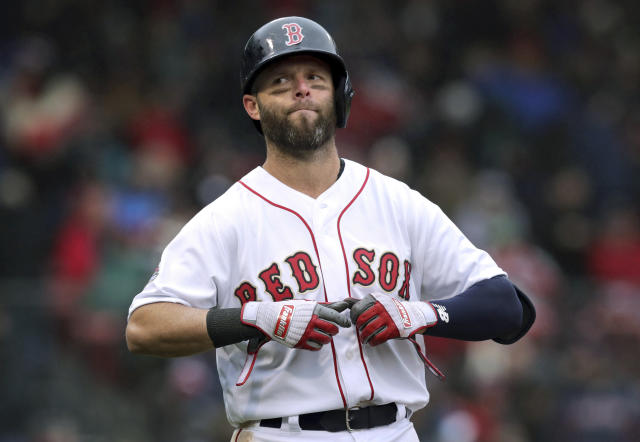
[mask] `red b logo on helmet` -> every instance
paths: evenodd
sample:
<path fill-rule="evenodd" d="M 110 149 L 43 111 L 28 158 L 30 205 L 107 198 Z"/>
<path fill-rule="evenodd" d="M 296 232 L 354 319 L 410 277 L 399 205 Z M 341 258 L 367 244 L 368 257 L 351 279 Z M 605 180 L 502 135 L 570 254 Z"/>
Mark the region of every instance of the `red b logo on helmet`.
<path fill-rule="evenodd" d="M 287 24 L 283 24 L 281 28 L 285 30 L 288 40 L 284 43 L 288 46 L 295 45 L 301 43 L 304 37 L 302 33 L 302 28 L 299 24 L 295 23 L 291 23 Z"/>

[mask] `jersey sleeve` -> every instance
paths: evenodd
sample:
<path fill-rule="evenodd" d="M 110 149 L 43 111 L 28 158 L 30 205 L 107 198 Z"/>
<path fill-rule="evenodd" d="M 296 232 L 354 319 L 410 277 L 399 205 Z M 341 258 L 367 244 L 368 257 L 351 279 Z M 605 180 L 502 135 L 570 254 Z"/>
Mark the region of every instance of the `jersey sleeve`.
<path fill-rule="evenodd" d="M 469 240 L 438 206 L 427 199 L 418 192 L 411 190 L 410 195 L 411 202 L 409 214 L 410 235 L 412 235 L 412 247 L 415 252 L 415 261 L 414 266 L 418 267 L 421 275 L 420 280 L 421 298 L 427 300 L 448 298 L 462 292 L 477 282 L 497 276 L 506 274 L 495 262 L 487 252 L 476 247 Z"/>
<path fill-rule="evenodd" d="M 158 268 L 141 292 L 135 296 L 129 309 L 129 316 L 139 307 L 146 304 L 158 302 L 171 302 L 198 308 L 210 308 L 217 305 L 218 288 L 216 282 L 217 277 L 228 273 L 226 260 L 221 258 L 224 254 L 218 231 L 213 221 L 213 217 L 210 212 L 202 211 L 188 222 L 166 247 L 162 253 Z"/>

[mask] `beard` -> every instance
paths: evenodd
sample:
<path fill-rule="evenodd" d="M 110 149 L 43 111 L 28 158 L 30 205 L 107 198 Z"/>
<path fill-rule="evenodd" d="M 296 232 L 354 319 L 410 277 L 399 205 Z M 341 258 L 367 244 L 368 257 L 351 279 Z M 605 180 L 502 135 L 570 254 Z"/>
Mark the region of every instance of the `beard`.
<path fill-rule="evenodd" d="M 332 105 L 316 109 L 317 117 L 313 120 L 303 117 L 294 122 L 289 118 L 289 113 L 282 115 L 274 109 L 266 107 L 258 100 L 261 115 L 260 124 L 265 137 L 273 143 L 281 152 L 297 159 L 305 159 L 324 145 L 334 136 L 336 127 L 336 114 Z"/>

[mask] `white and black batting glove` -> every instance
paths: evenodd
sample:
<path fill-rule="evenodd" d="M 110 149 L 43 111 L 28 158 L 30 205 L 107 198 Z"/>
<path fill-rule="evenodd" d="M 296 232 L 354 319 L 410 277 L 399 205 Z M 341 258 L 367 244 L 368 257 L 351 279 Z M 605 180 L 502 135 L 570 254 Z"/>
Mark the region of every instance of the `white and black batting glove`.
<path fill-rule="evenodd" d="M 315 351 L 320 350 L 322 346 L 330 342 L 333 336 L 337 334 L 340 327 L 350 327 L 351 323 L 348 317 L 339 313 L 348 308 L 349 303 L 342 301 L 329 304 L 321 304 L 315 301 L 295 300 L 274 302 L 248 302 L 242 307 L 241 320 L 244 324 L 257 328 L 267 337 L 288 347 L 304 349 Z M 249 353 L 254 349 L 257 343 L 250 343 Z"/>
<path fill-rule="evenodd" d="M 421 333 L 427 328 L 436 324 L 437 320 L 435 309 L 428 302 L 400 301 L 387 294 L 368 294 L 362 299 L 356 302 L 351 306 L 350 315 L 352 321 L 357 327 L 360 341 L 365 344 L 376 346 L 381 344 L 390 339 L 411 338 L 417 333 Z"/>

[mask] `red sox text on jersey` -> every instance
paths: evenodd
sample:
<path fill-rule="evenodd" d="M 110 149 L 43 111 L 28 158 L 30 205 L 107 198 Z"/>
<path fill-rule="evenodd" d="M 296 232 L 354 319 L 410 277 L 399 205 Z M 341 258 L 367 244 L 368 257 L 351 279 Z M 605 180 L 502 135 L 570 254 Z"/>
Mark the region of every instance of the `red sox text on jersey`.
<path fill-rule="evenodd" d="M 265 290 L 275 302 L 282 301 L 294 298 L 294 292 L 301 294 L 318 288 L 320 280 L 317 268 L 309 254 L 303 251 L 299 251 L 284 259 L 297 285 L 297 291 L 282 283 L 281 268 L 284 263 L 273 263 L 259 273 L 258 277 L 264 285 Z M 380 288 L 389 293 L 394 292 L 398 284 L 400 273 L 400 259 L 392 252 L 386 252 L 382 254 L 376 264 L 376 254 L 375 249 L 357 248 L 352 255 L 357 267 L 354 271 L 351 280 L 354 285 L 360 285 L 364 287 L 372 286 L 377 280 Z M 234 291 L 235 296 L 240 300 L 241 304 L 257 300 L 258 288 L 248 281 L 243 281 Z M 400 298 L 409 299 L 409 288 L 411 265 L 408 260 L 404 260 L 404 278 L 397 293 Z"/>

